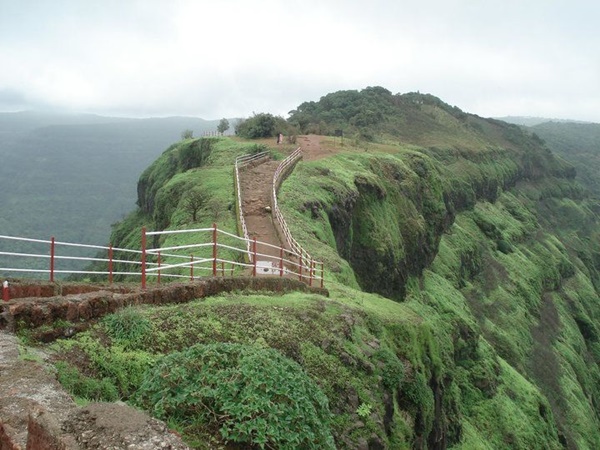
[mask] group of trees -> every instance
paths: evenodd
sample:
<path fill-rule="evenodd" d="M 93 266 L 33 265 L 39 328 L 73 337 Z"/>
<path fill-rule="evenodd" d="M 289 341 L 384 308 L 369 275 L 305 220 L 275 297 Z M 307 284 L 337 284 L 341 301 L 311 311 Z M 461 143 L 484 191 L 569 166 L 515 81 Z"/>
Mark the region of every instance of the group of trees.
<path fill-rule="evenodd" d="M 281 133 L 287 135 L 292 135 L 296 134 L 295 128 L 282 117 L 273 115 L 268 113 L 255 113 L 251 118 L 239 120 L 235 127 L 235 132 L 238 136 L 251 139 L 274 137 Z"/>

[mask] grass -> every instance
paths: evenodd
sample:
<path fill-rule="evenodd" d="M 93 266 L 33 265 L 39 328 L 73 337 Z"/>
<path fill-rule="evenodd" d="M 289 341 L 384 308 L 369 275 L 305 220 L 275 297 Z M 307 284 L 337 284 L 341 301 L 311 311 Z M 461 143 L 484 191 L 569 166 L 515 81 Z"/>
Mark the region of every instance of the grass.
<path fill-rule="evenodd" d="M 389 448 L 409 448 L 425 444 L 441 426 L 450 448 L 559 448 L 561 439 L 578 448 L 599 447 L 597 406 L 600 402 L 600 339 L 598 298 L 597 241 L 591 234 L 595 225 L 594 206 L 569 179 L 561 178 L 562 166 L 537 147 L 520 147 L 521 131 L 425 106 L 419 127 L 435 121 L 436 127 L 419 141 L 427 149 L 391 140 L 347 147 L 335 156 L 300 164 L 282 187 L 279 201 L 294 235 L 316 259 L 324 261 L 330 298 L 300 293 L 282 295 L 235 292 L 183 305 L 136 309 L 103 321 L 90 333 L 60 347 L 66 360 L 70 351 L 86 355 L 91 378 L 108 378 L 124 399 L 134 394 L 136 384 L 127 381 L 130 376 L 139 385 L 158 358 L 193 346 L 220 343 L 273 349 L 299 364 L 326 395 L 335 417 L 330 427 L 339 448 L 353 448 L 374 436 Z M 180 205 L 181 194 L 189 187 L 199 185 L 216 194 L 221 205 L 219 227 L 235 231 L 237 220 L 227 205 L 233 198 L 232 160 L 248 149 L 248 144 L 234 139 L 216 140 L 204 164 L 160 181 L 155 197 L 170 207 L 167 227 L 208 227 L 214 220 L 214 212 L 205 210 L 193 225 Z M 150 212 L 132 216 L 114 231 L 133 241 L 130 229 L 157 224 Z M 198 237 L 174 234 L 161 241 L 162 246 L 190 244 Z M 544 379 L 532 367 L 544 358 L 558 373 Z M 189 142 L 165 152 L 159 172 L 169 166 L 167 162 Z M 489 145 L 481 133 L 497 133 L 496 145 Z M 198 437 L 211 433 L 202 423 L 195 423 Z"/>

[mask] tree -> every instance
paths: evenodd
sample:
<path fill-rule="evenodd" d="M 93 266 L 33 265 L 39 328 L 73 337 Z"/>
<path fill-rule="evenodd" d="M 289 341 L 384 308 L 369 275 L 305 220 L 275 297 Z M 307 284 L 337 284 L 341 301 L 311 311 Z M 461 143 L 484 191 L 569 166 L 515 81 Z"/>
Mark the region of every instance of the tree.
<path fill-rule="evenodd" d="M 208 193 L 203 189 L 197 187 L 188 191 L 183 200 L 183 206 L 184 210 L 190 213 L 192 217 L 192 222 L 196 222 L 197 218 L 197 214 L 200 209 L 203 208 L 209 199 Z"/>
<path fill-rule="evenodd" d="M 229 129 L 230 127 L 229 121 L 225 118 L 222 118 L 220 122 L 218 126 L 217 125 L 217 130 L 219 133 L 223 133 Z"/>
<path fill-rule="evenodd" d="M 184 140 L 193 138 L 193 130 L 187 129 L 183 131 L 182 130 L 181 136 L 182 140 Z"/>
<path fill-rule="evenodd" d="M 237 123 L 235 131 L 237 135 L 245 138 L 254 139 L 274 136 L 278 133 L 285 129 L 287 125 L 284 119 L 280 117 L 276 117 L 268 113 L 260 113 L 258 114 L 254 114 L 253 117 L 243 120 Z"/>

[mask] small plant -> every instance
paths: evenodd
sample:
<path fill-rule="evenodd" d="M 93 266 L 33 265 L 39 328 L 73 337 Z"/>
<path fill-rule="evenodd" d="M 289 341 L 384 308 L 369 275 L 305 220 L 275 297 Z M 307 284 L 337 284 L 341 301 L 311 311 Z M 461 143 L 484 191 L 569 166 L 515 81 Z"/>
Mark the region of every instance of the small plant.
<path fill-rule="evenodd" d="M 360 418 L 365 419 L 370 416 L 371 413 L 373 408 L 371 404 L 369 403 L 361 403 L 357 410 L 356 411 L 357 414 Z"/>

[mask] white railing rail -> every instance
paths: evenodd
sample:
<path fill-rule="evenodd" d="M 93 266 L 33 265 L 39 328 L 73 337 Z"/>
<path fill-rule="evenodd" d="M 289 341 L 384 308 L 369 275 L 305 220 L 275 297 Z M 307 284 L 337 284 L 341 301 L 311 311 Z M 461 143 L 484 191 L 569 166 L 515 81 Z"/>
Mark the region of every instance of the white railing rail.
<path fill-rule="evenodd" d="M 300 146 L 284 160 L 279 165 L 274 173 L 272 187 L 272 197 L 273 213 L 280 228 L 281 234 L 282 232 L 287 243 L 292 250 L 294 252 L 300 255 L 304 261 L 310 261 L 313 259 L 310 255 L 293 237 L 282 213 L 278 205 L 277 196 L 278 191 L 283 181 L 289 174 L 295 165 L 302 157 L 302 152 Z"/>

